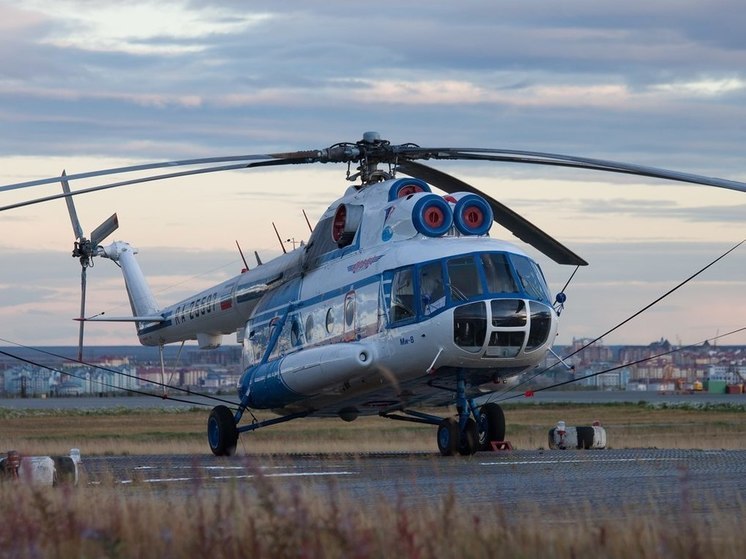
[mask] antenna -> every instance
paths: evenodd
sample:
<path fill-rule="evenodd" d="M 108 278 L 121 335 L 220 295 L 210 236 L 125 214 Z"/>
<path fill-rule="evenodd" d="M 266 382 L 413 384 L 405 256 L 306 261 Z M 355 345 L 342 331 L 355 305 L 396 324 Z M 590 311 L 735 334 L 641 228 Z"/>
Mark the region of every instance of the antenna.
<path fill-rule="evenodd" d="M 304 209 L 302 209 L 302 211 L 303 215 L 311 233 L 313 233 L 313 228 L 311 225 L 307 215 Z"/>
<path fill-rule="evenodd" d="M 276 234 L 278 241 L 279 242 L 283 252 L 284 253 L 286 254 L 286 250 L 283 242 L 276 227 L 274 222 L 272 222 L 272 225 Z"/>
<path fill-rule="evenodd" d="M 245 271 L 249 271 L 249 266 L 245 258 L 239 243 L 236 239 L 236 244 L 245 268 Z"/>

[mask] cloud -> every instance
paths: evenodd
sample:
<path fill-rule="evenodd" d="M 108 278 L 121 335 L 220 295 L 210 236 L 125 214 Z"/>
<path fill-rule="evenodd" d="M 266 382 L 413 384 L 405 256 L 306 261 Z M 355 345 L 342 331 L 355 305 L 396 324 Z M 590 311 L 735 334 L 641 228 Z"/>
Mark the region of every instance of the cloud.
<path fill-rule="evenodd" d="M 454 3 L 406 2 L 353 3 L 337 0 L 314 4 L 287 0 L 130 2 L 103 0 L 31 0 L 21 5 L 0 1 L 0 6 L 0 143 L 0 184 L 56 173 L 60 168 L 243 153 L 259 153 L 324 147 L 340 141 L 357 141 L 365 130 L 377 130 L 393 142 L 436 146 L 499 147 L 564 153 L 650 165 L 743 180 L 746 108 L 746 46 L 736 0 L 603 3 L 581 0 L 500 3 L 484 1 Z M 640 180 L 564 169 L 437 162 L 436 166 L 473 181 L 573 246 L 593 263 L 577 280 L 589 301 L 621 311 L 628 294 L 647 295 L 685 273 L 687 268 L 721 249 L 730 237 L 743 237 L 744 202 L 708 189 L 669 191 L 658 182 L 639 189 Z M 122 235 L 143 246 L 141 260 L 159 289 L 191 277 L 193 270 L 216 270 L 194 281 L 197 286 L 225 277 L 220 262 L 237 263 L 237 254 L 225 249 L 237 236 L 248 253 L 256 247 L 277 250 L 270 224 L 276 218 L 285 236 L 306 234 L 299 207 L 317 216 L 345 188 L 344 165 L 321 177 L 311 168 L 295 169 L 295 174 L 224 174 L 176 188 L 134 188 L 80 199 L 81 220 L 95 223 L 115 209 L 123 216 Z M 38 328 L 57 341 L 76 313 L 80 266 L 68 256 L 69 223 L 62 206 L 0 216 L 5 245 L 0 251 L 4 302 L 27 301 L 29 277 L 38 283 L 39 295 L 62 318 L 26 325 L 22 331 L 33 338 Z M 102 309 L 123 302 L 117 269 L 101 265 L 91 271 L 91 305 Z M 720 292 L 741 302 L 727 275 L 718 273 L 710 293 L 696 296 L 717 308 L 711 297 Z M 591 331 L 601 318 L 591 305 L 571 332 Z M 11 305 L 18 328 L 34 308 L 25 304 Z M 178 297 L 192 287 L 188 281 L 163 295 Z M 567 270 L 551 268 L 553 284 L 567 277 Z M 17 249 L 18 236 L 34 247 Z M 723 265 L 737 279 L 743 272 Z M 231 185 L 244 180 L 245 190 Z"/>

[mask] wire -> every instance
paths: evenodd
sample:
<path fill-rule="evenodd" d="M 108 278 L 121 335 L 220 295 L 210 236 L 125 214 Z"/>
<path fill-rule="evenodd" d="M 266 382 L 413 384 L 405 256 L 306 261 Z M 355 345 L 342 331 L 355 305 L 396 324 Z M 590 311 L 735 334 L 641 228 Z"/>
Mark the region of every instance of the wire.
<path fill-rule="evenodd" d="M 594 339 L 590 341 L 563 358 L 567 359 L 583 351 L 601 339 L 637 317 L 679 289 L 732 252 L 744 243 L 746 239 L 744 239 L 712 261 L 656 299 L 624 320 Z M 504 389 L 493 393 L 496 396 L 524 385 L 556 366 L 559 361 L 549 366 L 544 368 L 525 379 L 513 387 Z"/>
<path fill-rule="evenodd" d="M 173 386 L 153 380 L 145 379 L 120 371 L 72 358 L 39 348 L 30 347 L 0 337 L 3 342 L 67 361 L 89 367 L 154 385 L 197 396 L 236 407 L 236 402 L 231 401 L 208 394 L 199 393 L 177 386 Z M 208 406 L 208 402 L 198 402 L 176 398 L 163 394 L 159 394 L 113 385 L 97 379 L 96 382 L 104 386 L 138 394 L 190 404 Z M 82 380 L 86 379 L 71 373 L 57 369 L 0 349 L 0 353 L 22 362 Z"/>
<path fill-rule="evenodd" d="M 590 378 L 606 373 L 642 363 L 668 355 L 674 354 L 681 351 L 694 348 L 702 345 L 706 342 L 714 341 L 727 336 L 746 331 L 746 327 L 741 327 L 733 331 L 697 342 L 689 345 L 676 348 L 637 360 L 618 365 L 613 367 L 572 379 L 556 383 L 549 386 L 538 388 L 532 391 L 534 393 L 554 388 Z M 524 392 L 503 397 L 500 402 L 524 396 Z"/>
<path fill-rule="evenodd" d="M 567 288 L 574 277 L 580 266 L 576 266 L 563 288 L 560 291 L 560 293 L 564 293 Z"/>

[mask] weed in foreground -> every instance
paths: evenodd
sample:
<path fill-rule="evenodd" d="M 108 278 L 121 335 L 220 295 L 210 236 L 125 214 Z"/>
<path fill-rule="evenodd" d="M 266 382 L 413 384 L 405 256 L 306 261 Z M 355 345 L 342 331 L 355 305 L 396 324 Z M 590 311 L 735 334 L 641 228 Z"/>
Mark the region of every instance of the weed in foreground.
<path fill-rule="evenodd" d="M 105 484 L 72 488 L 46 488 L 17 483 L 0 484 L 0 557 L 24 558 L 110 557 L 175 558 L 207 556 L 217 558 L 262 557 L 345 558 L 364 559 L 378 557 L 420 558 L 435 557 L 545 557 L 552 558 L 599 557 L 618 558 L 717 557 L 726 559 L 746 556 L 746 541 L 741 537 L 746 527 L 746 509 L 742 503 L 737 511 L 711 503 L 706 517 L 693 517 L 685 473 L 680 480 L 681 506 L 677 513 L 657 509 L 652 498 L 649 510 L 594 511 L 587 502 L 555 513 L 535 502 L 512 508 L 496 504 L 474 506 L 449 493 L 434 501 L 407 500 L 403 495 L 393 501 L 357 499 L 340 492 L 332 485 L 321 491 L 299 485 L 276 485 L 257 469 L 251 483 L 237 481 L 219 486 L 198 482 L 186 489 L 151 491 L 144 487 L 135 492 Z"/>

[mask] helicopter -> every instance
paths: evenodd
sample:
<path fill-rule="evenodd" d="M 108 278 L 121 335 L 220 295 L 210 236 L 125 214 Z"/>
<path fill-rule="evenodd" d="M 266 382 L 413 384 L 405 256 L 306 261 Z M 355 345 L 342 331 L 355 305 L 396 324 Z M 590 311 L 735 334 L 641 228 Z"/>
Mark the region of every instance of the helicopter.
<path fill-rule="evenodd" d="M 337 417 L 348 422 L 366 414 L 436 426 L 436 443 L 441 455 L 471 455 L 505 439 L 505 416 L 499 404 L 484 399 L 509 381 L 541 364 L 554 343 L 566 295 L 560 291 L 553 298 L 539 264 L 517 245 L 489 236 L 495 222 L 560 265 L 585 266 L 588 262 L 527 220 L 477 188 L 422 162 L 426 160 L 492 161 L 567 167 L 645 176 L 746 191 L 746 183 L 612 161 L 538 152 L 481 148 L 429 148 L 410 143 L 394 145 L 375 132 L 366 132 L 361 141 L 335 144 L 325 149 L 162 162 L 68 175 L 1 186 L 2 191 L 60 182 L 62 193 L 0 207 L 1 211 L 64 197 L 76 237 L 73 254 L 81 263 L 81 300 L 79 349 L 82 353 L 84 324 L 96 321 L 133 321 L 140 344 L 162 348 L 166 344 L 195 340 L 202 350 L 220 346 L 225 335 L 236 335 L 243 348 L 237 410 L 221 404 L 212 408 L 207 421 L 207 438 L 211 452 L 218 457 L 235 454 L 240 434 L 304 417 Z M 159 306 L 135 257 L 138 250 L 125 241 L 102 244 L 119 226 L 115 213 L 86 237 L 77 217 L 72 196 L 139 183 L 220 171 L 316 163 L 347 163 L 346 179 L 353 184 L 322 213 L 307 242 L 273 259 L 249 270 L 166 307 Z M 133 316 L 85 318 L 86 270 L 96 257 L 111 260 L 121 268 Z M 70 180 L 164 168 L 159 174 L 71 191 Z M 270 409 L 277 417 L 241 425 L 245 411 Z M 455 404 L 456 416 L 443 417 L 421 410 Z"/>

